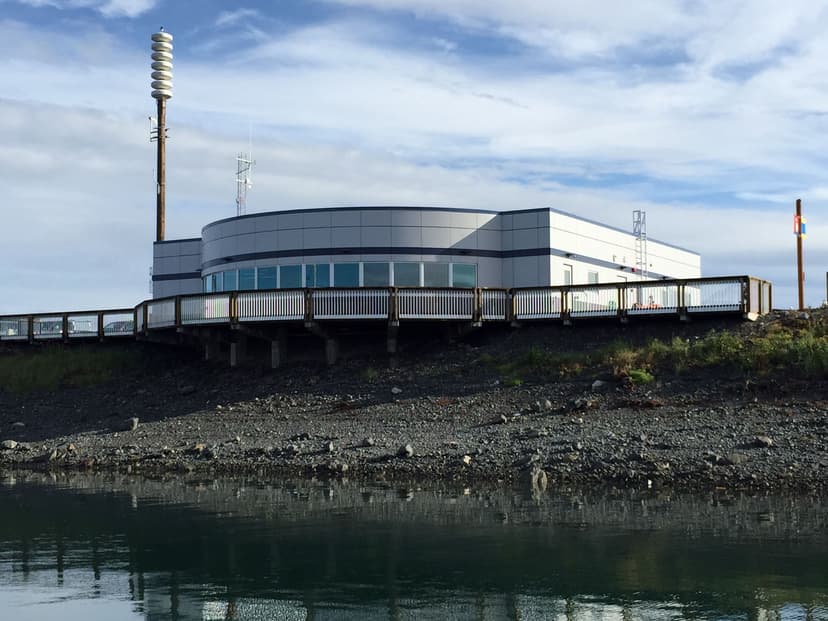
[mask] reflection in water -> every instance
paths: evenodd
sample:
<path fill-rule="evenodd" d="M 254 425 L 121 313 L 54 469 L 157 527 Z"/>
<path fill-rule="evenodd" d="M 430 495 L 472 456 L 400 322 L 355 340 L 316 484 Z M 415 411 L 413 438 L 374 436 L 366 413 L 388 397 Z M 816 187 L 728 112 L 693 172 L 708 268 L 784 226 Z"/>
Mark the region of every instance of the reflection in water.
<path fill-rule="evenodd" d="M 0 488 L 0 607 L 15 619 L 191 619 L 271 619 L 610 620 L 653 619 L 828 620 L 828 503 L 816 498 L 637 495 L 550 495 L 534 499 L 515 490 L 407 489 L 339 483 L 257 483 L 240 479 L 188 479 L 154 480 L 109 476 L 81 476 L 53 481 L 37 475 L 17 476 Z"/>

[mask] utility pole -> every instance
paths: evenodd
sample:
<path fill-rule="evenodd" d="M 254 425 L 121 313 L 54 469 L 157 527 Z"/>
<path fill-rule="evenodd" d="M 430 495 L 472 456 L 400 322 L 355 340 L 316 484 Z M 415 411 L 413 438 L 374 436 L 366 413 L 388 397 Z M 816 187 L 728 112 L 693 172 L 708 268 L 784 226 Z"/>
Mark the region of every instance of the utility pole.
<path fill-rule="evenodd" d="M 794 233 L 796 237 L 797 245 L 797 272 L 798 294 L 798 307 L 801 312 L 805 307 L 804 300 L 804 287 L 805 277 L 803 265 L 803 240 L 806 234 L 806 222 L 802 215 L 802 210 L 801 199 L 796 199 L 796 213 L 794 217 Z"/>
<path fill-rule="evenodd" d="M 163 241 L 165 237 L 165 179 L 166 157 L 165 149 L 166 145 L 166 100 L 172 97 L 172 66 L 173 54 L 172 35 L 164 31 L 162 27 L 158 32 L 151 35 L 152 45 L 152 89 L 151 96 L 157 100 L 157 176 L 156 199 L 157 214 L 156 225 L 156 241 Z"/>

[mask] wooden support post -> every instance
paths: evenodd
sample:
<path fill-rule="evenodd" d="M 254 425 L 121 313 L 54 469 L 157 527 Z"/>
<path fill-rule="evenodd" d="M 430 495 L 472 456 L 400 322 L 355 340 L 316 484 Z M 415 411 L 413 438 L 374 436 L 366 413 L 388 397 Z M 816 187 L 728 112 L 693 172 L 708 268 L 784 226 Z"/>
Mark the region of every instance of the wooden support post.
<path fill-rule="evenodd" d="M 236 335 L 236 340 L 230 343 L 230 367 L 236 367 L 244 361 L 246 354 L 247 337 L 241 335 Z"/>
<path fill-rule="evenodd" d="M 327 338 L 325 341 L 325 353 L 326 363 L 330 366 L 334 365 L 337 361 L 339 350 L 339 345 L 338 341 L 332 338 Z"/>

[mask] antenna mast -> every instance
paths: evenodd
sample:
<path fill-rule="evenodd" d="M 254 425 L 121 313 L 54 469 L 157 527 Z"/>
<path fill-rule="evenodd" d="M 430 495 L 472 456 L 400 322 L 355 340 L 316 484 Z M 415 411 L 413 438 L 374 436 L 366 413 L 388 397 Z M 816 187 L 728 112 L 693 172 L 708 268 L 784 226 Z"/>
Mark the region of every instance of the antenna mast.
<path fill-rule="evenodd" d="M 636 270 L 639 275 L 640 280 L 645 280 L 648 275 L 647 239 L 646 226 L 646 212 L 642 210 L 635 210 L 633 213 L 633 233 L 635 237 L 635 260 Z"/>
<path fill-rule="evenodd" d="M 151 35 L 152 45 L 152 69 L 151 96 L 157 100 L 157 108 L 156 129 L 153 131 L 151 118 L 150 123 L 150 141 L 154 139 L 157 143 L 157 180 L 156 195 L 157 217 L 157 230 L 156 241 L 163 241 L 165 237 L 165 204 L 166 132 L 166 101 L 172 97 L 172 84 L 173 37 L 161 27 L 159 31 Z"/>
<path fill-rule="evenodd" d="M 237 217 L 246 214 L 247 193 L 248 189 L 252 187 L 251 179 L 252 173 L 252 166 L 256 163 L 252 159 L 250 153 L 239 153 L 236 159 L 237 163 L 237 173 L 236 177 L 237 195 L 236 199 L 237 211 Z"/>

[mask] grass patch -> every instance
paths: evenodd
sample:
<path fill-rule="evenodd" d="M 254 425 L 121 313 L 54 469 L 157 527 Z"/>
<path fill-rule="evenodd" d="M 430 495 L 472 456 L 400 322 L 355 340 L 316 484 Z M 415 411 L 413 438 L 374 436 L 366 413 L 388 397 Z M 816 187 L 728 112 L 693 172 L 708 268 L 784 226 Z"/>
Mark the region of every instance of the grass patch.
<path fill-rule="evenodd" d="M 43 391 L 53 391 L 62 388 L 93 385 L 102 383 L 112 378 L 115 372 L 138 365 L 137 354 L 120 350 L 50 347 L 44 349 L 24 351 L 0 356 L 0 390 L 16 393 L 25 393 Z"/>
<path fill-rule="evenodd" d="M 653 340 L 643 345 L 635 345 L 620 341 L 586 352 L 572 352 L 550 351 L 535 347 L 521 354 L 512 355 L 507 358 L 486 354 L 479 359 L 481 363 L 497 371 L 506 384 L 517 378 L 537 378 L 545 380 L 577 376 L 589 371 L 611 372 L 617 376 L 628 376 L 637 384 L 651 383 L 655 375 L 679 375 L 693 371 L 716 369 L 739 375 L 765 375 L 776 372 L 783 372 L 789 377 L 806 379 L 828 375 L 828 332 L 823 322 L 810 324 L 801 322 L 793 326 L 780 326 L 772 324 L 764 332 L 749 336 L 727 331 L 714 331 L 704 336 L 688 339 L 676 337 L 668 341 Z"/>
<path fill-rule="evenodd" d="M 654 382 L 654 376 L 646 370 L 640 369 L 631 369 L 628 373 L 628 375 L 633 384 L 648 384 Z"/>

